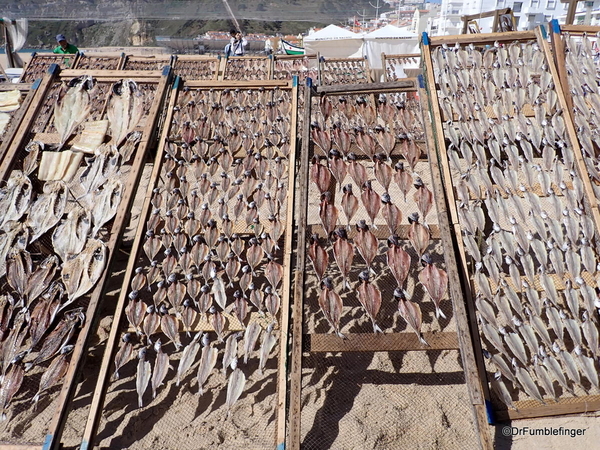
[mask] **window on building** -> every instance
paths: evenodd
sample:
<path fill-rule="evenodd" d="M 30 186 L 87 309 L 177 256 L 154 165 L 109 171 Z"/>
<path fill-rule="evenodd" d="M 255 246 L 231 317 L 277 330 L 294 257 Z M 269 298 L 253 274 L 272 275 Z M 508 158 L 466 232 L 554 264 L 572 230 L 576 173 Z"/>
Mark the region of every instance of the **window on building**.
<path fill-rule="evenodd" d="M 554 10 L 556 7 L 556 0 L 548 0 L 547 3 L 547 9 L 552 10 Z"/>
<path fill-rule="evenodd" d="M 522 6 L 522 2 L 515 2 L 513 6 L 513 12 L 521 12 Z"/>
<path fill-rule="evenodd" d="M 497 6 L 496 4 L 497 9 L 500 9 L 505 7 L 505 0 L 497 0 Z"/>
<path fill-rule="evenodd" d="M 531 0 L 531 8 L 539 8 L 540 4 L 540 1 L 538 0 Z"/>
<path fill-rule="evenodd" d="M 547 24 L 548 23 L 552 20 L 552 16 L 550 15 L 546 15 L 544 16 L 544 20 Z"/>

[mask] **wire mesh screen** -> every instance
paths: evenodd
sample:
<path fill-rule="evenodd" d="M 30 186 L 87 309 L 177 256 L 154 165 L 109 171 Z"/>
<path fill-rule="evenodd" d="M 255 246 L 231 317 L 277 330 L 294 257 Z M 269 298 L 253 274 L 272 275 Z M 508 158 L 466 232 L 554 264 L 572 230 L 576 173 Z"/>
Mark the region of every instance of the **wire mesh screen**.
<path fill-rule="evenodd" d="M 318 65 L 316 57 L 302 56 L 280 56 L 274 55 L 274 62 L 273 79 L 280 80 L 291 80 L 294 76 L 298 76 L 299 82 L 300 85 L 304 85 L 307 77 L 316 81 L 318 74 Z"/>
<path fill-rule="evenodd" d="M 1 388 L 4 392 L 3 411 L 7 418 L 0 433 L 0 441 L 7 443 L 42 442 L 57 409 L 65 406 L 57 403 L 57 396 L 70 364 L 73 345 L 79 338 L 79 330 L 92 317 L 85 317 L 91 296 L 99 295 L 99 283 L 115 248 L 115 217 L 127 192 L 125 185 L 133 169 L 131 158 L 136 153 L 143 132 L 135 131 L 137 139 L 119 141 L 114 127 L 106 127 L 104 133 L 95 140 L 98 153 L 94 158 L 83 158 L 83 131 L 91 121 L 93 104 L 83 107 L 90 93 L 106 93 L 97 104 L 114 107 L 115 98 L 107 99 L 115 83 L 90 79 L 64 80 L 51 87 L 43 101 L 60 104 L 51 112 L 53 116 L 66 113 L 61 105 L 76 96 L 74 109 L 86 112 L 74 120 L 69 133 L 60 117 L 41 119 L 48 109 L 41 108 L 30 124 L 46 123 L 40 131 L 32 131 L 30 141 L 18 149 L 7 172 L 3 194 L 5 200 L 0 237 L 0 273 L 0 306 L 2 318 L 2 368 L 4 376 Z M 59 158 L 70 154 L 69 160 L 50 164 L 44 159 L 49 155 Z M 142 99 L 152 103 L 152 92 Z M 52 127 L 53 132 L 41 133 L 46 127 Z M 3 164 L 9 164 L 12 154 L 8 156 Z M 103 89 L 93 90 L 99 85 L 108 85 Z"/>
<path fill-rule="evenodd" d="M 227 58 L 223 76 L 223 80 L 266 80 L 270 79 L 272 61 L 272 57 L 230 57 L 232 58 Z"/>
<path fill-rule="evenodd" d="M 529 407 L 567 401 L 599 388 L 596 363 L 598 326 L 591 318 L 595 313 L 597 262 L 597 229 L 588 206 L 590 201 L 583 182 L 588 173 L 579 173 L 565 122 L 567 118 L 557 92 L 558 81 L 553 79 L 543 47 L 536 41 L 503 42 L 494 47 L 457 44 L 454 48 L 435 47 L 431 54 L 435 79 L 439 86 L 439 105 L 447 121 L 444 126 L 450 177 L 454 186 L 455 203 L 475 299 L 482 345 L 488 357 L 487 366 L 498 409 L 524 407 L 516 400 L 526 400 Z"/>
<path fill-rule="evenodd" d="M 183 88 L 178 94 L 164 147 L 148 210 L 143 211 L 140 226 L 145 234 L 141 247 L 132 253 L 137 269 L 122 287 L 128 295 L 125 310 L 127 323 L 122 324 L 122 340 L 114 360 L 118 373 L 110 384 L 98 434 L 98 445 L 122 448 L 207 448 L 217 445 L 233 448 L 266 448 L 274 445 L 280 336 L 279 325 L 282 293 L 284 235 L 287 213 L 288 176 L 292 117 L 292 89 L 266 86 L 252 89 L 224 88 L 220 85 L 210 88 Z"/>
<path fill-rule="evenodd" d="M 304 332 L 313 339 L 324 333 L 334 333 L 346 336 L 372 332 L 416 334 L 423 340 L 437 333 L 456 330 L 451 303 L 448 298 L 445 265 L 433 195 L 431 172 L 428 163 L 420 105 L 416 92 L 390 92 L 383 94 L 346 94 L 313 98 L 311 113 L 311 158 L 307 221 L 308 235 L 304 295 Z M 425 449 L 436 445 L 446 448 L 473 447 L 475 440 L 458 350 L 391 352 L 303 353 L 302 437 L 304 448 L 409 448 L 420 442 Z M 414 428 L 428 429 L 427 438 Z M 427 347 L 422 343 L 415 346 L 415 350 Z"/>
<path fill-rule="evenodd" d="M 61 69 L 70 68 L 79 56 L 75 55 L 65 55 L 43 54 L 34 54 L 24 69 L 20 82 L 25 83 L 31 83 L 38 79 L 42 78 L 52 64 L 57 64 Z"/>
<path fill-rule="evenodd" d="M 122 60 L 122 56 L 109 56 L 93 55 L 81 54 L 77 60 L 75 69 L 82 70 L 118 70 Z"/>
<path fill-rule="evenodd" d="M 356 84 L 370 81 L 368 61 L 364 58 L 345 58 L 333 59 L 321 57 L 319 63 L 319 81 L 322 85 L 345 84 Z"/>
<path fill-rule="evenodd" d="M 186 80 L 216 80 L 218 76 L 220 60 L 219 58 L 195 57 L 178 56 L 174 64 L 174 73 Z"/>

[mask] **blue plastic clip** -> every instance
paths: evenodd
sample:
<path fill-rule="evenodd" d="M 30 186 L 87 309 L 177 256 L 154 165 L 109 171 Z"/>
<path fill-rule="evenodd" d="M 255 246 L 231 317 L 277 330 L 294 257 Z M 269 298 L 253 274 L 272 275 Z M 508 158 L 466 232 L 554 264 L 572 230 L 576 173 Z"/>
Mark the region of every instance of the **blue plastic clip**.
<path fill-rule="evenodd" d="M 425 84 L 423 75 L 421 74 L 420 73 L 417 77 L 418 82 L 419 86 L 419 88 L 423 89 L 425 88 Z"/>
<path fill-rule="evenodd" d="M 553 19 L 552 21 L 551 19 L 550 25 L 551 31 L 556 34 L 560 34 L 561 32 L 560 26 L 558 21 L 557 19 Z"/>
<path fill-rule="evenodd" d="M 162 76 L 167 76 L 169 73 L 171 69 L 172 68 L 168 65 L 166 66 L 164 66 L 162 72 Z"/>
<path fill-rule="evenodd" d="M 294 87 L 298 86 L 299 80 L 299 79 L 297 75 L 294 75 L 292 78 L 292 84 Z"/>
<path fill-rule="evenodd" d="M 495 424 L 496 422 L 492 404 L 489 400 L 485 400 L 485 404 L 487 416 L 487 419 L 489 424 Z"/>
<path fill-rule="evenodd" d="M 423 32 L 422 35 L 422 41 L 424 45 L 429 45 L 429 38 L 427 32 Z"/>
<path fill-rule="evenodd" d="M 543 39 L 546 40 L 547 38 L 547 33 L 546 29 L 544 25 L 540 25 L 540 29 L 542 34 Z"/>

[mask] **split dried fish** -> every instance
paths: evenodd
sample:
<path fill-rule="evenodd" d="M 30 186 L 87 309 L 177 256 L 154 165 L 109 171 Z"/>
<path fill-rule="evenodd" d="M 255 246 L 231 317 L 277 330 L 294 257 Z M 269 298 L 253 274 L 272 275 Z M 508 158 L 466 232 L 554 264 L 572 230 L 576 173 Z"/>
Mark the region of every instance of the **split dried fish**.
<path fill-rule="evenodd" d="M 200 362 L 198 369 L 197 378 L 199 391 L 199 395 L 203 395 L 204 391 L 203 386 L 216 364 L 218 355 L 218 350 L 211 345 L 208 341 L 208 339 L 203 340 L 203 345 Z"/>
<path fill-rule="evenodd" d="M 125 79 L 117 82 L 113 85 L 111 98 L 107 110 L 107 116 L 110 123 L 111 134 L 113 139 L 114 145 L 119 146 L 123 140 L 139 123 L 143 115 L 143 99 L 140 91 L 135 81 L 129 79 Z"/>
<path fill-rule="evenodd" d="M 151 365 L 149 361 L 146 361 L 146 347 L 139 349 L 138 356 L 138 363 L 136 375 L 136 389 L 138 396 L 138 407 L 141 408 L 143 407 L 143 395 L 146 390 L 150 380 L 151 376 Z"/>
<path fill-rule="evenodd" d="M 73 349 L 74 345 L 67 345 L 62 348 L 59 355 L 55 358 L 47 369 L 43 373 L 41 377 L 39 387 L 37 392 L 34 396 L 32 400 L 35 410 L 41 394 L 45 391 L 60 383 L 66 374 L 69 366 L 68 355 Z"/>
<path fill-rule="evenodd" d="M 60 97 L 55 105 L 54 114 L 54 124 L 59 136 L 59 151 L 74 131 L 87 117 L 91 111 L 90 96 L 88 91 L 92 89 L 94 83 L 91 76 L 83 76 L 81 77 L 72 79 L 68 84 L 68 88 L 62 97 Z"/>
<path fill-rule="evenodd" d="M 237 401 L 241 395 L 245 386 L 246 378 L 243 372 L 237 367 L 230 376 L 228 383 L 226 403 L 229 415 L 230 411 L 233 406 Z"/>
<path fill-rule="evenodd" d="M 361 283 L 358 288 L 358 297 L 359 301 L 367 313 L 372 322 L 374 333 L 383 332 L 379 326 L 377 325 L 375 320 L 381 306 L 381 293 L 375 285 L 369 281 L 369 271 L 365 270 L 360 273 L 359 276 Z"/>
<path fill-rule="evenodd" d="M 434 266 L 432 261 L 429 255 L 424 255 L 421 260 L 425 263 L 425 267 L 419 274 L 419 280 L 425 288 L 435 304 L 436 310 L 436 317 L 447 318 L 440 308 L 440 304 L 445 295 L 448 288 L 448 276 L 445 271 Z"/>
<path fill-rule="evenodd" d="M 2 411 L 0 418 L 1 422 L 7 419 L 6 411 L 14 396 L 19 390 L 22 384 L 24 376 L 24 370 L 21 361 L 22 357 L 18 357 L 16 361 L 11 366 L 11 368 L 3 378 L 0 387 L 0 411 Z"/>
<path fill-rule="evenodd" d="M 322 283 L 322 289 L 318 299 L 319 305 L 327 320 L 334 330 L 335 332 L 340 338 L 345 339 L 345 336 L 340 331 L 340 321 L 343 309 L 343 303 L 341 298 L 334 290 L 331 277 L 326 277 Z"/>
<path fill-rule="evenodd" d="M 120 346 L 114 360 L 115 366 L 115 370 L 111 378 L 113 381 L 119 379 L 119 371 L 126 363 L 130 361 L 132 356 L 133 352 L 132 338 L 131 333 L 125 333 L 122 337 Z"/>
<path fill-rule="evenodd" d="M 398 302 L 398 310 L 401 317 L 402 317 L 418 336 L 420 341 L 424 345 L 429 346 L 421 333 L 422 317 L 421 309 L 417 304 L 406 299 L 403 289 L 397 287 L 394 292 L 394 297 Z"/>
<path fill-rule="evenodd" d="M 26 223 L 32 230 L 30 242 L 37 240 L 42 235 L 57 224 L 63 215 L 67 204 L 68 189 L 65 183 L 61 181 L 44 183 L 43 194 L 39 196 L 31 206 Z"/>
<path fill-rule="evenodd" d="M 56 228 L 52 236 L 52 243 L 54 250 L 60 257 L 63 262 L 67 260 L 69 256 L 81 254 L 85 246 L 91 226 L 91 218 L 90 213 L 83 208 L 77 206 L 70 211 L 65 221 Z"/>
<path fill-rule="evenodd" d="M 156 390 L 162 385 L 165 378 L 167 374 L 169 369 L 173 369 L 172 368 L 169 363 L 169 355 L 163 352 L 160 339 L 159 339 L 154 343 L 154 348 L 156 352 L 156 357 L 154 366 L 154 370 L 152 372 L 151 383 L 152 393 L 153 399 L 156 398 Z"/>

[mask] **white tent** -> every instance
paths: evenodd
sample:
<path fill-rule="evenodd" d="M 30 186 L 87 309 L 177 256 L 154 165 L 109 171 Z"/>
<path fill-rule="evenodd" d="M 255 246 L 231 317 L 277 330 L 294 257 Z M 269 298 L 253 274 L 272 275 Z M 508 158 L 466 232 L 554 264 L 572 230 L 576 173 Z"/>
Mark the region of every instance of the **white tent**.
<path fill-rule="evenodd" d="M 332 24 L 304 38 L 303 43 L 306 55 L 315 55 L 318 53 L 327 58 L 342 58 L 363 57 L 363 49 L 364 43 L 362 35 L 351 32 Z"/>
<path fill-rule="evenodd" d="M 407 54 L 420 53 L 419 44 L 419 39 L 417 34 L 401 29 L 392 25 L 391 24 L 364 35 L 365 45 L 365 54 L 372 69 L 382 69 L 381 53 L 392 54 Z"/>

